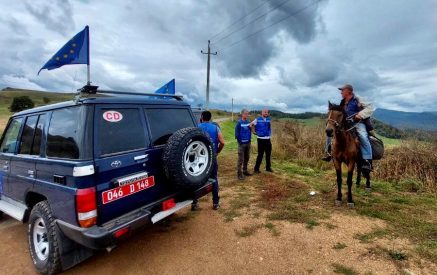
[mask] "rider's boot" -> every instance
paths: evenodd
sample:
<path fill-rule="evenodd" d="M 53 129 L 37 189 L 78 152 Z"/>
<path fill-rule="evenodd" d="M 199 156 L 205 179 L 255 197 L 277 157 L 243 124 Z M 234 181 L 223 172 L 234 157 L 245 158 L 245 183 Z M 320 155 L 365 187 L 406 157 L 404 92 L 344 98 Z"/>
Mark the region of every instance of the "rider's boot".
<path fill-rule="evenodd" d="M 372 167 L 372 160 L 363 160 L 362 169 L 363 170 L 368 170 L 366 171 L 371 172 L 373 168 Z"/>

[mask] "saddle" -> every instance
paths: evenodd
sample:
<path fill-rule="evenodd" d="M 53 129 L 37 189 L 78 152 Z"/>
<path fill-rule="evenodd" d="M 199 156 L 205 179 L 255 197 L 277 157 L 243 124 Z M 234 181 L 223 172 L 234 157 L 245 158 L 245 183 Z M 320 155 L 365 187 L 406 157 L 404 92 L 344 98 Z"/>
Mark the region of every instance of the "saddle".
<path fill-rule="evenodd" d="M 383 158 L 384 154 L 384 144 L 382 140 L 377 137 L 373 129 L 373 127 L 369 127 L 366 123 L 366 127 L 368 134 L 369 139 L 372 149 L 372 160 L 379 160 Z M 347 121 L 347 126 L 351 129 L 351 133 L 356 140 L 358 140 L 358 134 L 356 128 L 352 127 L 356 124 L 356 122 L 351 120 L 352 121 Z M 359 140 L 357 143 L 359 144 Z"/>

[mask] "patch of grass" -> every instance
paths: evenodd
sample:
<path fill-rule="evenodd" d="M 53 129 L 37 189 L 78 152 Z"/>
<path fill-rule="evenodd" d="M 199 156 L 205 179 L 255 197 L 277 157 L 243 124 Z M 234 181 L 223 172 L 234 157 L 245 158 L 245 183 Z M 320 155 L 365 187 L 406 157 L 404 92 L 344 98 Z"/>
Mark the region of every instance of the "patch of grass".
<path fill-rule="evenodd" d="M 347 275 L 358 275 L 359 273 L 352 268 L 351 267 L 343 266 L 345 265 L 334 263 L 336 264 L 333 264 L 334 269 L 333 272 L 335 273 Z"/>
<path fill-rule="evenodd" d="M 407 260 L 408 257 L 407 256 L 404 252 L 395 250 L 390 250 L 389 249 L 388 254 L 392 259 L 399 261 L 402 261 Z"/>
<path fill-rule="evenodd" d="M 432 260 L 433 262 L 437 262 L 437 239 L 432 240 L 424 241 L 420 243 L 419 244 L 416 249 L 420 256 L 425 257 Z"/>
<path fill-rule="evenodd" d="M 388 234 L 388 231 L 385 229 L 378 228 L 368 233 L 359 234 L 355 234 L 354 238 L 358 239 L 359 240 L 363 243 L 369 243 L 373 241 L 374 239 L 383 237 L 384 236 Z"/>
<path fill-rule="evenodd" d="M 231 210 L 223 211 L 223 215 L 225 216 L 225 222 L 232 222 L 236 218 L 241 216 L 241 213 L 237 211 L 234 209 L 229 209 Z"/>
<path fill-rule="evenodd" d="M 331 223 L 325 223 L 325 227 L 331 230 L 338 228 L 338 226 Z"/>
<path fill-rule="evenodd" d="M 249 226 L 246 226 L 241 229 L 243 230 L 235 230 L 235 233 L 240 237 L 248 237 L 252 235 L 259 229 L 263 226 L 261 225 L 253 225 Z"/>
<path fill-rule="evenodd" d="M 347 245 L 343 243 L 336 243 L 333 247 L 333 249 L 339 250 L 343 249 L 347 247 Z"/>
<path fill-rule="evenodd" d="M 313 220 L 310 220 L 306 222 L 306 228 L 311 230 L 314 229 L 315 226 L 319 226 L 321 224 L 317 221 Z"/>
<path fill-rule="evenodd" d="M 276 227 L 273 223 L 269 222 L 264 225 L 266 229 L 267 228 L 271 232 L 273 236 L 279 236 L 280 234 Z"/>

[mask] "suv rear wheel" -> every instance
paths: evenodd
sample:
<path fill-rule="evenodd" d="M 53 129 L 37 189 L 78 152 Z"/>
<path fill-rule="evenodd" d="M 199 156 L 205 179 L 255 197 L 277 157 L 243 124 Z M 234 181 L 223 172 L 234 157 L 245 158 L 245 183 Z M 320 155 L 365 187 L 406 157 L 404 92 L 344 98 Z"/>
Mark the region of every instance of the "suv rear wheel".
<path fill-rule="evenodd" d="M 43 201 L 36 204 L 33 208 L 29 217 L 28 236 L 29 249 L 34 264 L 39 273 L 46 274 L 54 274 L 61 271 L 61 260 L 59 244 L 60 246 L 60 234 L 48 203 L 47 201 Z"/>
<path fill-rule="evenodd" d="M 216 161 L 214 147 L 212 141 L 201 129 L 193 127 L 181 129 L 175 132 L 169 139 L 163 153 L 163 161 L 165 174 L 169 180 L 181 187 L 188 188 L 193 188 L 198 187 L 206 182 L 210 176 Z"/>

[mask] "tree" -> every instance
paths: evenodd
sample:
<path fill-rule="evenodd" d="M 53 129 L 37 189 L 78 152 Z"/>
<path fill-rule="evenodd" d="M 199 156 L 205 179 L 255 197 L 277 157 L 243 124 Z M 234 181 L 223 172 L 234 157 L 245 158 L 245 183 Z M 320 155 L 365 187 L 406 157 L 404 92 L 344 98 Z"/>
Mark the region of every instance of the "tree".
<path fill-rule="evenodd" d="M 34 103 L 30 97 L 28 96 L 21 96 L 17 97 L 14 97 L 12 102 L 9 108 L 11 112 L 17 112 L 34 107 Z"/>
<path fill-rule="evenodd" d="M 43 102 L 46 104 L 50 103 L 50 101 L 51 101 L 49 97 L 45 96 L 43 98 Z"/>

